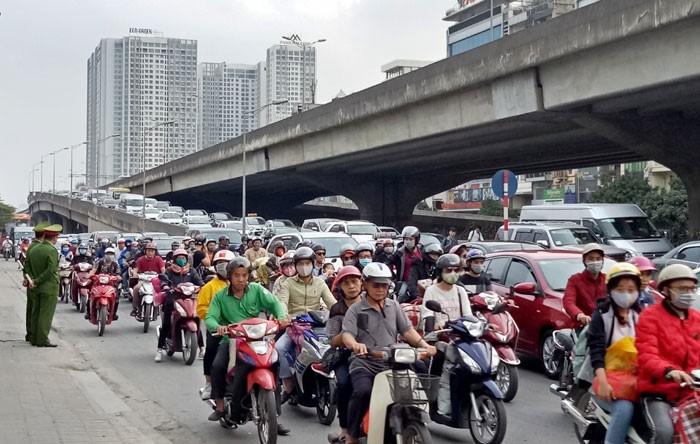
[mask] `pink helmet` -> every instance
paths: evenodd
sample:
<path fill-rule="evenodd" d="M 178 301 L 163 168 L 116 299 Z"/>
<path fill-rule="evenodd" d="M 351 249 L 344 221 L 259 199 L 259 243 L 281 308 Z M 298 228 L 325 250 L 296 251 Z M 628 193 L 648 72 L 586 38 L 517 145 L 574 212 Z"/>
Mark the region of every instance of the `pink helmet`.
<path fill-rule="evenodd" d="M 173 257 L 182 256 L 188 257 L 188 253 L 186 250 L 182 249 L 178 249 L 173 252 Z"/>
<path fill-rule="evenodd" d="M 635 265 L 641 272 L 649 271 L 653 271 L 657 269 L 654 264 L 649 258 L 642 256 L 635 256 L 628 261 L 631 265 Z"/>

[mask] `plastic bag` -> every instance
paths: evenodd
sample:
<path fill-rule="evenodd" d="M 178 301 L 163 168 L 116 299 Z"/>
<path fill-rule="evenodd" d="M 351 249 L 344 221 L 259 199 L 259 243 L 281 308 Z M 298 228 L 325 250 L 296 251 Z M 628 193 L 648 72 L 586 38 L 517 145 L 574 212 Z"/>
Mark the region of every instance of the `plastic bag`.
<path fill-rule="evenodd" d="M 615 399 L 624 400 L 635 402 L 639 399 L 637 388 L 637 351 L 634 338 L 628 336 L 615 342 L 611 346 L 606 349 L 605 362 L 605 369 L 607 382 L 613 388 L 613 394 Z M 593 388 L 595 392 L 598 393 L 598 380 L 596 377 Z"/>

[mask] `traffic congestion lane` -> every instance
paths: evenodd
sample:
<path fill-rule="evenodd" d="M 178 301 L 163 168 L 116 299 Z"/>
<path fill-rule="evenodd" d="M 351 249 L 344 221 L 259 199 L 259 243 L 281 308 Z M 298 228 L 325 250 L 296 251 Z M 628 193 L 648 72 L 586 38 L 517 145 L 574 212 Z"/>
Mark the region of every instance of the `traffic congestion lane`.
<path fill-rule="evenodd" d="M 106 375 L 106 382 L 111 385 L 120 380 L 126 381 L 169 413 L 173 419 L 198 441 L 209 443 L 226 442 L 233 439 L 241 443 L 258 443 L 256 429 L 251 423 L 236 430 L 226 430 L 206 419 L 211 410 L 198 396 L 198 388 L 203 385 L 202 363 L 199 359 L 191 366 L 184 365 L 180 354 L 165 358 L 159 365 L 153 362 L 156 346 L 155 328 L 147 334 L 141 333 L 142 325 L 129 316 L 130 304 L 122 299 L 120 309 L 121 319 L 108 326 L 103 337 L 98 337 L 96 327 L 91 324 L 69 304 L 58 303 L 55 322 L 63 340 L 78 347 L 101 375 Z M 535 365 L 526 365 L 520 368 L 520 386 L 518 396 L 507 407 L 508 431 L 504 442 L 509 444 L 533 442 L 575 442 L 572 424 L 563 415 L 555 398 L 548 391 L 549 380 L 533 369 Z M 337 422 L 330 427 L 319 424 L 314 409 L 284 405 L 281 421 L 293 430 L 290 436 L 281 438 L 281 442 L 295 443 L 326 442 L 327 433 L 337 431 Z M 436 443 L 472 442 L 468 430 L 458 430 L 433 424 L 430 427 Z M 172 425 L 159 430 L 175 442 L 182 442 L 183 429 Z M 12 261 L 1 266 L 15 269 L 19 279 L 21 274 Z M 114 390 L 118 393 L 125 393 L 123 385 Z M 150 412 L 146 410 L 141 413 L 147 417 Z"/>

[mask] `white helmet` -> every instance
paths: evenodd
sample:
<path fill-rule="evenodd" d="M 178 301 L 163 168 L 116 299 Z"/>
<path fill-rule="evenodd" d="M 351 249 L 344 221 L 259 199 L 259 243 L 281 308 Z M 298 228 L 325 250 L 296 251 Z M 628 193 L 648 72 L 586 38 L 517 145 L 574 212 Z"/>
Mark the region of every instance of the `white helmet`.
<path fill-rule="evenodd" d="M 114 248 L 110 247 L 108 248 L 106 248 L 104 253 L 105 255 L 111 253 L 111 254 L 115 254 L 116 252 Z"/>
<path fill-rule="evenodd" d="M 232 251 L 228 250 L 221 250 L 216 253 L 215 254 L 212 261 L 213 265 L 219 261 L 224 261 L 228 262 L 232 261 L 235 257 L 235 255 Z"/>
<path fill-rule="evenodd" d="M 364 267 L 362 271 L 362 276 L 364 281 L 370 280 L 377 283 L 384 284 L 392 284 L 392 273 L 388 266 L 382 263 L 372 262 Z"/>

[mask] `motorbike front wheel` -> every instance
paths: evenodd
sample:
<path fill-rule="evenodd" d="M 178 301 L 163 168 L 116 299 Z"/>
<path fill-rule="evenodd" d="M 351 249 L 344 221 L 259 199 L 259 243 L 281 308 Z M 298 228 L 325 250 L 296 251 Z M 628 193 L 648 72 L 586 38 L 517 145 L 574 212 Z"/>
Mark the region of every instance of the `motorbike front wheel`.
<path fill-rule="evenodd" d="M 99 310 L 97 316 L 97 322 L 98 336 L 102 336 L 104 333 L 106 324 L 107 316 L 107 307 L 103 305 L 99 308 Z"/>
<path fill-rule="evenodd" d="M 274 391 L 259 388 L 257 394 L 257 406 L 259 419 L 257 427 L 260 444 L 277 444 L 278 421 L 275 395 Z"/>
<path fill-rule="evenodd" d="M 150 304 L 144 304 L 142 308 L 142 316 L 144 325 L 143 328 L 143 333 L 148 333 L 150 325 L 152 305 Z"/>
<path fill-rule="evenodd" d="M 183 355 L 183 359 L 186 365 L 192 365 L 192 364 L 196 358 L 197 354 L 198 347 L 196 333 L 192 331 L 186 331 L 184 334 L 184 340 L 182 350 Z"/>
<path fill-rule="evenodd" d="M 408 444 L 432 444 L 432 438 L 430 433 L 426 425 L 422 423 L 412 422 L 405 427 L 401 435 L 402 437 L 402 442 Z"/>
<path fill-rule="evenodd" d="M 503 394 L 503 402 L 511 402 L 515 397 L 517 393 L 519 384 L 519 375 L 517 366 L 507 364 L 500 360 L 497 372 L 495 381 L 494 381 Z"/>
<path fill-rule="evenodd" d="M 507 424 L 506 413 L 503 401 L 495 398 L 489 393 L 483 393 L 476 394 L 476 407 L 481 419 L 477 419 L 475 410 L 470 405 L 469 414 L 470 433 L 474 442 L 478 444 L 501 444 L 505 436 Z"/>
<path fill-rule="evenodd" d="M 337 410 L 337 406 L 333 403 L 333 390 L 329 379 L 324 377 L 319 377 L 317 380 L 317 395 L 318 403 L 316 409 L 319 422 L 324 425 L 331 425 L 335 419 Z"/>
<path fill-rule="evenodd" d="M 84 313 L 86 309 L 87 300 L 87 296 L 85 296 L 81 295 L 79 301 L 79 306 L 78 308 L 80 313 Z"/>

